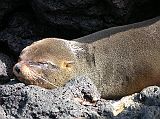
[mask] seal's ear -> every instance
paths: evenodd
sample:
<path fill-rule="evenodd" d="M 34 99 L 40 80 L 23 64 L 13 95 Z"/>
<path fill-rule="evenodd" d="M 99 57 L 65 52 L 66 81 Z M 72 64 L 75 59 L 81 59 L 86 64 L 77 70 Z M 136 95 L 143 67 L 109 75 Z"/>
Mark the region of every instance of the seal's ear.
<path fill-rule="evenodd" d="M 73 61 L 64 61 L 62 64 L 62 68 L 69 69 L 70 71 L 72 67 L 75 62 Z"/>

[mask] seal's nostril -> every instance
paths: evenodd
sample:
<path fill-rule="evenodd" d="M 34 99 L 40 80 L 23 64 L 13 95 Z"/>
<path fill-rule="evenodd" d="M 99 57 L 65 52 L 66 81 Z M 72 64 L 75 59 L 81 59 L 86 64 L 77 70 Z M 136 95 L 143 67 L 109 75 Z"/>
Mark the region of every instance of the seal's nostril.
<path fill-rule="evenodd" d="M 17 73 L 19 74 L 20 72 L 20 70 L 18 66 L 16 65 L 14 68 Z"/>

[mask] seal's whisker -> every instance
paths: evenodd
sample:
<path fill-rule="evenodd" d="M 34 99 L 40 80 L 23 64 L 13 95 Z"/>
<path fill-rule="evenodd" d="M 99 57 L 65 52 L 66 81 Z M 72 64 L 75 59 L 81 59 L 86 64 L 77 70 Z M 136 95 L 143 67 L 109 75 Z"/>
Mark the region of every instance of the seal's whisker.
<path fill-rule="evenodd" d="M 58 86 L 50 82 L 49 82 L 47 78 L 45 78 L 37 73 L 33 70 L 30 70 L 30 73 L 27 74 L 32 76 L 33 79 L 35 79 L 34 81 L 37 81 L 35 80 L 37 79 L 41 79 L 41 80 L 46 82 L 47 83 L 48 83 L 56 88 L 58 87 Z M 31 75 L 31 74 L 32 74 L 33 75 Z"/>

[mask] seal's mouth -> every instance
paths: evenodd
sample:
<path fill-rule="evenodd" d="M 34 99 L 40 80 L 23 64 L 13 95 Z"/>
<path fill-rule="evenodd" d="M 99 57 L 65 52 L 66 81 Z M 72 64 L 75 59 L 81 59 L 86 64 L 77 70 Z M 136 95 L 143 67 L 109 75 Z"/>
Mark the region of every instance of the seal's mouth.
<path fill-rule="evenodd" d="M 18 62 L 13 68 L 13 71 L 16 77 L 22 82 L 23 82 L 28 85 L 36 85 L 47 88 L 54 88 L 59 87 L 50 82 L 49 81 L 47 78 L 48 77 L 44 77 L 42 72 L 38 72 L 38 70 L 40 71 L 45 70 L 49 70 L 49 69 L 53 70 L 57 70 L 59 68 L 54 65 L 49 64 L 51 63 L 37 62 L 26 61 L 22 61 Z"/>

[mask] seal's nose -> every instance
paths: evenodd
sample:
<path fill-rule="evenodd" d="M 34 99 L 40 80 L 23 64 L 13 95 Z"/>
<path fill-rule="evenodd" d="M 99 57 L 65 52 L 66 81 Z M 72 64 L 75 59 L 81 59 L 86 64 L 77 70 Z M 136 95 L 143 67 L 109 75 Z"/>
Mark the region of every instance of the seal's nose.
<path fill-rule="evenodd" d="M 14 69 L 18 75 L 20 72 L 20 65 L 18 64 L 17 63 L 14 67 Z"/>

